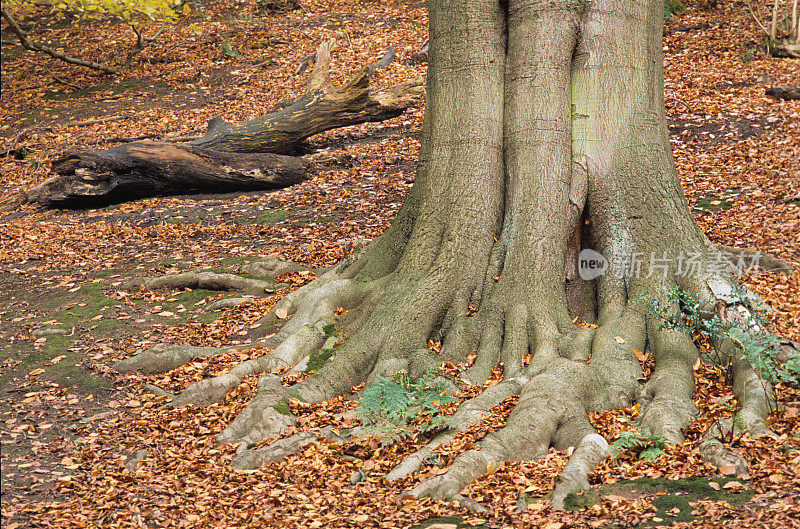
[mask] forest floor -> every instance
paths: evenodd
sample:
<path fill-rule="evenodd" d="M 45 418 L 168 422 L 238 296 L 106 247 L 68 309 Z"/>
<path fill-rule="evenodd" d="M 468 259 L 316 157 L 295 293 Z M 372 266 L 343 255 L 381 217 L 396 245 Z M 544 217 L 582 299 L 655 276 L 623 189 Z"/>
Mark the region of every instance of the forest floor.
<path fill-rule="evenodd" d="M 465 494 L 491 508 L 481 517 L 447 502 L 403 495 L 416 483 L 439 472 L 456 451 L 502 424 L 513 403 L 497 406 L 493 415 L 440 451 L 446 461 L 428 461 L 416 475 L 388 484 L 386 472 L 423 442 L 410 440 L 384 447 L 373 437 L 342 443 L 320 440 L 285 460 L 245 472 L 227 466 L 236 448 L 215 443 L 214 438 L 255 394 L 256 376 L 249 377 L 218 404 L 205 408 L 161 408 L 164 400 L 145 391 L 144 383 L 177 392 L 195 380 L 219 374 L 254 353 L 235 350 L 243 333 L 288 290 L 216 313 L 203 308 L 224 294 L 200 290 L 125 292 L 117 288 L 125 278 L 197 269 L 235 271 L 242 264 L 268 254 L 321 269 L 343 259 L 355 241 L 376 238 L 388 227 L 414 180 L 423 109 L 419 106 L 389 121 L 346 128 L 315 136 L 303 145 L 304 156 L 318 163 L 318 174 L 300 185 L 272 192 L 156 198 L 90 210 L 45 210 L 29 205 L 0 215 L 0 436 L 2 443 L 2 527 L 401 527 L 434 522 L 444 527 L 622 527 L 675 525 L 687 527 L 800 527 L 800 389 L 778 386 L 780 408 L 769 419 L 778 439 L 735 438 L 730 445 L 750 462 L 749 477 L 727 476 L 701 461 L 697 449 L 703 432 L 736 404 L 716 369 L 698 362 L 695 401 L 702 413 L 686 433 L 687 443 L 668 448 L 654 463 L 628 455 L 603 463 L 592 476 L 595 489 L 580 496 L 569 511 L 553 511 L 545 499 L 568 454 L 552 450 L 544 460 L 509 463 L 468 485 Z M 254 2 L 200 2 L 133 61 L 133 68 L 118 76 L 101 75 L 24 51 L 4 24 L 2 31 L 1 194 L 10 194 L 46 180 L 50 161 L 67 150 L 108 148 L 127 138 L 197 135 L 216 114 L 233 123 L 245 121 L 302 92 L 306 75 L 292 75 L 294 68 L 324 40 L 337 37 L 332 76 L 340 83 L 396 45 L 398 61 L 375 72 L 371 84 L 380 89 L 426 73 L 417 53 L 427 38 L 427 12 L 422 1 L 301 0 L 302 9 L 278 14 L 254 14 Z M 774 100 L 763 92 L 771 86 L 800 84 L 800 61 L 766 57 L 760 31 L 742 4 L 724 1 L 711 10 L 694 3 L 666 23 L 664 42 L 666 103 L 673 149 L 688 202 L 705 233 L 718 244 L 759 249 L 800 266 L 800 101 Z M 126 25 L 57 22 L 41 12 L 28 19 L 32 35 L 89 59 L 119 63 L 133 39 Z M 120 375 L 110 365 L 159 342 L 232 347 L 224 356 L 201 359 L 160 376 Z M 800 271 L 792 274 L 750 273 L 742 279 L 773 308 L 771 318 L 779 335 L 800 342 Z M 301 428 L 337 423 L 333 415 L 355 408 L 353 399 L 341 398 L 295 411 Z M 593 415 L 593 424 L 609 442 L 619 437 L 638 410 L 631 408 Z M 222 42 L 228 42 L 240 56 L 225 56 Z M 295 276 L 292 288 L 315 277 Z M 516 511 L 521 492 L 529 508 Z"/>

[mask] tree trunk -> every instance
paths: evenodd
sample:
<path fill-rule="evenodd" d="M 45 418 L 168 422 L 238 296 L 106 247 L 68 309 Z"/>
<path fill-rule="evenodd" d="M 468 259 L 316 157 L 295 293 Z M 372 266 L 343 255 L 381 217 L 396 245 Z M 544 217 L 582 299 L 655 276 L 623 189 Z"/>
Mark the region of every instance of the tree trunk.
<path fill-rule="evenodd" d="M 289 153 L 308 137 L 335 128 L 396 117 L 420 99 L 423 92 L 420 80 L 411 81 L 379 92 L 369 91 L 370 66 L 360 70 L 352 80 L 342 87 L 333 86 L 329 77 L 330 44 L 324 43 L 317 51 L 315 64 L 305 94 L 282 105 L 281 109 L 239 125 L 228 124 L 218 117 L 212 119 L 204 136 L 187 144 L 173 144 L 149 141 L 131 143 L 103 151 L 71 153 L 54 162 L 52 168 L 57 176 L 24 193 L 18 200 L 6 199 L 0 207 L 13 208 L 24 202 L 35 202 L 50 207 L 89 207 L 156 196 L 204 192 L 246 191 L 290 186 L 312 176 L 312 163 L 301 159 L 262 153 Z"/>
<path fill-rule="evenodd" d="M 392 480 L 413 473 L 434 450 L 510 395 L 520 397 L 504 428 L 485 437 L 478 448 L 458 455 L 447 472 L 420 483 L 411 494 L 452 498 L 479 510 L 481 506 L 461 495 L 461 488 L 504 461 L 542 457 L 550 447 L 578 447 L 556 486 L 554 502 L 557 506 L 566 493 L 588 483 L 587 475 L 608 453 L 608 443 L 594 432 L 586 413 L 640 403 L 640 425 L 676 444 L 697 412 L 691 399 L 697 350 L 688 334 L 661 328 L 660 320 L 636 300 L 644 295 L 677 312 L 666 291 L 677 286 L 710 303 L 719 297 L 731 301 L 733 278 L 721 254 L 696 225 L 686 205 L 670 149 L 663 98 L 662 1 L 602 0 L 553 3 L 536 0 L 431 0 L 430 6 L 430 52 L 423 140 L 416 182 L 390 229 L 362 252 L 336 266 L 317 280 L 283 298 L 266 319 L 271 323 L 291 318 L 262 345 L 275 348 L 274 358 L 245 362 L 226 375 L 197 382 L 182 392 L 175 403 L 214 401 L 248 374 L 276 365 L 302 365 L 325 338 L 321 327 L 332 322 L 350 338 L 316 374 L 288 389 L 267 381 L 259 394 L 217 439 L 221 442 L 244 444 L 236 464 L 252 467 L 255 455 L 244 447 L 281 433 L 293 422 L 274 410 L 290 397 L 313 403 L 349 391 L 352 386 L 405 370 L 413 378 L 445 360 L 460 363 L 475 353 L 474 363 L 462 376 L 480 385 L 500 366 L 505 380 L 462 404 L 452 419 L 454 425 L 388 475 Z M 751 431 L 764 433 L 770 392 L 749 391 L 754 375 L 747 362 L 734 362 L 737 392 Z M 644 385 L 638 356 L 645 352 L 654 356 L 656 369 Z M 426 347 L 430 341 L 442 343 L 438 353 Z M 337 307 L 351 309 L 336 318 Z"/>

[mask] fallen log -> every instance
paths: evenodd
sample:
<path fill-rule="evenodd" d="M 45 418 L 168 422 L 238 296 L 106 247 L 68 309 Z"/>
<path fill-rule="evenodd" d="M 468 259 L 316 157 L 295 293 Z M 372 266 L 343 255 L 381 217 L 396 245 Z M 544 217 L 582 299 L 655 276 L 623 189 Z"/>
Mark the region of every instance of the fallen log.
<path fill-rule="evenodd" d="M 189 144 L 194 146 L 232 152 L 262 152 L 291 153 L 301 141 L 313 135 L 336 128 L 368 122 L 378 122 L 398 116 L 420 99 L 424 89 L 419 79 L 379 92 L 369 92 L 369 78 L 373 69 L 383 64 L 383 59 L 375 65 L 361 69 L 348 83 L 341 87 L 334 86 L 331 81 L 329 71 L 331 57 L 328 44 L 322 44 L 317 52 L 315 64 L 305 94 L 293 100 L 277 105 L 281 109 L 238 125 L 230 125 L 217 116 L 209 122 L 207 134 Z M 395 53 L 390 49 L 387 55 Z"/>
<path fill-rule="evenodd" d="M 286 187 L 307 179 L 312 172 L 314 164 L 301 158 L 267 153 L 240 154 L 197 148 L 190 145 L 151 141 L 142 141 L 116 147 L 100 152 L 86 152 L 69 154 L 53 162 L 52 169 L 58 175 L 25 192 L 28 200 L 50 207 L 93 207 L 148 197 L 207 191 L 222 192 L 243 191 Z"/>
<path fill-rule="evenodd" d="M 765 90 L 765 94 L 775 98 L 787 100 L 796 100 L 800 99 L 800 85 L 796 85 L 790 86 L 778 86 L 769 88 Z"/>
<path fill-rule="evenodd" d="M 327 130 L 367 122 L 381 121 L 399 115 L 419 100 L 424 92 L 423 83 L 419 79 L 377 92 L 369 91 L 369 78 L 373 67 L 362 68 L 345 86 L 335 87 L 330 80 L 330 43 L 324 43 L 319 48 L 306 92 L 301 96 L 279 106 L 279 110 L 238 125 L 230 125 L 217 116 L 209 122 L 206 134 L 191 142 L 182 144 L 160 141 L 138 141 L 96 152 L 72 152 L 54 161 L 51 169 L 57 175 L 16 197 L 8 198 L 1 202 L 7 210 L 25 202 L 37 203 L 49 207 L 93 207 L 150 197 L 205 192 L 230 192 L 280 188 L 299 183 L 313 175 L 313 163 L 302 158 L 283 155 L 291 152 L 306 138 Z"/>

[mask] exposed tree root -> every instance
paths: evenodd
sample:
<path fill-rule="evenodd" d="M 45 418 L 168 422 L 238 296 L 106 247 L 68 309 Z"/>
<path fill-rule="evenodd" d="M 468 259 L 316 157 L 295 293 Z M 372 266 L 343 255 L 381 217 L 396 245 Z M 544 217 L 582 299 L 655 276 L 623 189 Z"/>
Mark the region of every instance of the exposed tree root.
<path fill-rule="evenodd" d="M 678 287 L 711 304 L 728 297 L 735 279 L 725 270 L 710 273 L 710 265 L 685 272 L 686 256 L 697 255 L 705 266 L 720 252 L 695 225 L 682 194 L 669 147 L 662 94 L 661 63 L 661 3 L 603 2 L 431 2 L 431 57 L 427 103 L 437 117 L 426 120 L 417 179 L 390 229 L 372 244 L 281 299 L 260 322 L 258 333 L 270 334 L 259 344 L 276 349 L 262 357 L 241 363 L 223 375 L 193 383 L 173 403 L 215 403 L 247 375 L 292 366 L 295 371 L 307 365 L 309 356 L 326 344 L 325 327 L 333 323 L 345 342 L 314 375 L 286 388 L 274 374 L 261 377 L 258 395 L 216 439 L 222 443 L 240 443 L 235 465 L 249 468 L 264 460 L 285 457 L 318 435 L 298 432 L 267 447 L 251 449 L 264 439 L 282 436 L 296 421 L 288 406 L 296 401 L 314 404 L 403 371 L 416 378 L 430 366 L 449 361 L 460 363 L 474 354 L 474 364 L 460 376 L 479 385 L 502 367 L 504 380 L 461 405 L 452 417 L 454 424 L 389 472 L 389 480 L 410 476 L 441 445 L 472 425 L 508 396 L 520 396 L 504 427 L 491 433 L 455 457 L 447 471 L 416 484 L 410 494 L 450 499 L 477 511 L 486 509 L 461 493 L 466 485 L 508 461 L 543 457 L 550 449 L 576 448 L 554 489 L 553 504 L 560 508 L 567 493 L 588 485 L 588 474 L 608 455 L 608 446 L 588 421 L 588 413 L 640 404 L 639 425 L 671 443 L 684 442 L 683 432 L 698 414 L 692 399 L 698 350 L 688 334 L 666 328 L 641 300 L 643 295 L 679 316 L 682 308 L 666 293 Z M 768 433 L 765 420 L 773 403 L 747 362 L 727 344 L 742 428 L 756 435 Z M 581 250 L 589 250 L 615 266 L 585 278 L 578 269 Z M 249 266 L 253 275 L 272 275 L 289 268 L 270 262 Z M 721 461 L 732 457 L 709 438 L 703 456 Z M 638 355 L 652 353 L 656 369 L 643 381 Z M 755 254 L 725 249 L 748 261 Z M 649 270 L 633 260 L 649 260 Z"/>
<path fill-rule="evenodd" d="M 717 439 L 710 439 L 703 442 L 700 447 L 700 454 L 705 461 L 721 469 L 732 468 L 732 474 L 739 476 L 749 476 L 748 469 L 746 460 L 740 455 L 727 448 Z"/>
<path fill-rule="evenodd" d="M 734 258 L 737 262 L 741 260 L 743 264 L 756 266 L 763 271 L 772 272 L 781 272 L 792 273 L 795 268 L 793 264 L 770 254 L 749 248 L 740 248 L 718 245 L 717 248 Z"/>
<path fill-rule="evenodd" d="M 561 325 L 545 318 L 532 305 L 520 304 L 502 293 L 502 282 L 493 281 L 485 288 L 483 302 L 475 317 L 455 317 L 439 325 L 443 347 L 438 357 L 422 345 L 429 332 L 414 333 L 406 322 L 416 320 L 441 301 L 425 282 L 417 282 L 415 288 L 396 289 L 389 280 L 396 271 L 366 281 L 359 273 L 377 254 L 369 251 L 341 262 L 311 283 L 285 296 L 262 321 L 284 324 L 274 336 L 248 346 L 276 347 L 270 354 L 235 365 L 227 374 L 195 382 L 173 400 L 173 406 L 189 403 L 207 405 L 218 401 L 247 375 L 283 368 L 303 369 L 311 353 L 331 344 L 322 328 L 332 322 L 351 338 L 316 375 L 288 389 L 276 375 L 264 375 L 259 382 L 259 394 L 216 439 L 223 443 L 240 443 L 233 466 L 253 469 L 265 461 L 279 461 L 321 437 L 332 437 L 330 429 L 298 433 L 256 450 L 250 448 L 264 439 L 281 435 L 297 422 L 288 407 L 293 398 L 311 404 L 339 395 L 361 382 L 403 371 L 418 373 L 465 350 L 477 350 L 476 364 L 485 366 L 465 373 L 480 381 L 495 362 L 505 362 L 506 378 L 460 406 L 452 417 L 452 425 L 393 469 L 386 478 L 393 480 L 409 477 L 442 445 L 490 413 L 491 408 L 514 394 L 521 397 L 503 429 L 488 435 L 473 449 L 458 455 L 446 473 L 421 482 L 410 492 L 415 496 L 434 496 L 458 501 L 463 506 L 480 512 L 484 507 L 460 493 L 467 484 L 506 461 L 543 457 L 549 448 L 577 447 L 557 482 L 551 500 L 560 509 L 567 494 L 588 485 L 588 474 L 608 455 L 608 445 L 590 426 L 586 412 L 641 403 L 640 424 L 673 443 L 683 442 L 682 431 L 698 413 L 692 402 L 694 364 L 699 352 L 686 334 L 659 328 L 659 320 L 643 313 L 640 306 L 626 302 L 645 292 L 661 292 L 660 283 L 649 280 L 621 286 L 612 278 L 599 279 L 598 297 L 603 301 L 595 330 Z M 746 474 L 746 462 L 719 441 L 728 432 L 762 435 L 770 433 L 764 419 L 772 407 L 771 394 L 744 359 L 732 352 L 734 391 L 742 406 L 736 421 L 718 422 L 719 433 L 710 432 L 700 451 L 704 459 L 718 466 L 733 467 L 737 473 Z M 152 372 L 172 368 L 195 357 L 215 354 L 227 348 L 185 348 L 161 345 L 117 365 L 120 370 L 146 369 Z M 641 371 L 634 351 L 653 351 L 657 369 L 644 385 L 640 384 Z M 249 266 L 267 276 L 299 269 L 272 259 Z M 421 294 L 422 284 L 429 301 L 421 313 L 397 310 Z M 467 307 L 453 295 L 439 311 L 441 323 L 448 320 L 452 307 Z M 690 285 L 712 301 L 714 295 L 701 281 Z M 522 368 L 520 359 L 530 350 L 530 365 Z M 352 309 L 343 317 L 335 317 L 337 307 Z M 383 331 L 369 330 L 381 324 Z M 721 346 L 733 351 L 729 342 Z"/>
<path fill-rule="evenodd" d="M 185 364 L 195 358 L 202 358 L 214 356 L 232 348 L 188 346 L 166 344 L 158 344 L 134 356 L 115 363 L 113 367 L 117 372 L 127 373 L 136 371 L 148 374 L 157 374 L 166 372 Z"/>
<path fill-rule="evenodd" d="M 609 445 L 602 436 L 595 434 L 588 434 L 581 441 L 573 453 L 567 465 L 557 478 L 551 501 L 554 509 L 564 509 L 564 500 L 568 494 L 583 488 L 588 489 L 589 485 L 588 476 L 600 462 L 609 455 Z"/>
<path fill-rule="evenodd" d="M 176 290 L 188 288 L 222 291 L 253 292 L 252 293 L 262 294 L 267 291 L 274 291 L 274 282 L 243 277 L 234 274 L 205 272 L 188 272 L 180 274 L 149 278 L 138 278 L 126 281 L 121 284 L 120 288 L 126 290 L 141 288 L 156 290 L 163 289 Z"/>
<path fill-rule="evenodd" d="M 206 306 L 205 310 L 210 312 L 220 310 L 231 308 L 235 308 L 252 301 L 252 298 L 223 298 L 211 303 Z"/>
<path fill-rule="evenodd" d="M 296 454 L 299 449 L 317 440 L 322 437 L 326 437 L 330 434 L 332 429 L 328 427 L 319 430 L 303 431 L 286 438 L 277 441 L 265 447 L 254 450 L 244 450 L 235 457 L 231 463 L 234 468 L 241 469 L 254 469 L 269 461 L 280 461 L 292 455 Z"/>
<path fill-rule="evenodd" d="M 391 480 L 401 479 L 417 471 L 425 460 L 434 454 L 439 447 L 453 439 L 459 432 L 465 430 L 485 417 L 490 415 L 490 409 L 507 398 L 519 394 L 522 387 L 523 380 L 515 379 L 508 379 L 496 385 L 488 388 L 476 397 L 461 404 L 455 414 L 451 417 L 452 425 L 448 430 L 436 436 L 433 440 L 417 451 L 404 459 L 404 461 L 389 472 L 386 479 Z"/>

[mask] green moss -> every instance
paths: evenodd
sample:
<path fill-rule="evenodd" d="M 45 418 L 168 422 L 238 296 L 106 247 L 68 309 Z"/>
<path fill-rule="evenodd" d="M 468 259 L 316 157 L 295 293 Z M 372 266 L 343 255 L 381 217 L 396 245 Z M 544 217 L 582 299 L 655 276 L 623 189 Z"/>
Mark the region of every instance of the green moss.
<path fill-rule="evenodd" d="M 236 223 L 240 225 L 272 225 L 284 219 L 289 216 L 289 212 L 284 210 L 275 210 L 252 218 L 244 219 L 237 219 Z"/>
<path fill-rule="evenodd" d="M 151 82 L 147 79 L 129 79 L 115 83 L 111 82 L 107 83 L 103 83 L 78 90 L 67 92 L 54 90 L 45 92 L 41 98 L 45 100 L 61 101 L 77 99 L 89 97 L 100 92 L 105 92 L 110 91 L 112 95 L 117 95 L 131 91 L 137 91 L 141 89 L 150 89 Z M 167 86 L 163 83 L 159 83 L 159 86 Z"/>
<path fill-rule="evenodd" d="M 245 255 L 247 256 L 232 257 L 223 259 L 220 261 L 220 265 L 228 265 L 226 266 L 235 265 L 240 265 L 250 263 L 257 261 L 261 257 L 252 255 Z"/>
<path fill-rule="evenodd" d="M 673 18 L 674 15 L 686 11 L 686 7 L 678 0 L 665 0 L 664 5 L 664 18 L 669 20 Z"/>
<path fill-rule="evenodd" d="M 179 218 L 173 217 L 169 217 L 162 220 L 163 224 L 177 225 L 184 224 L 182 225 L 189 224 L 199 224 L 203 222 L 200 219 L 196 218 L 191 218 L 183 217 Z"/>
<path fill-rule="evenodd" d="M 335 353 L 335 348 L 324 348 L 312 352 L 310 355 L 305 372 L 316 371 L 322 368 L 325 364 Z"/>
<path fill-rule="evenodd" d="M 273 409 L 279 413 L 285 415 L 290 415 L 291 413 L 290 408 L 289 410 L 288 404 L 282 402 L 272 406 Z"/>
<path fill-rule="evenodd" d="M 322 329 L 325 340 L 325 342 L 319 350 L 314 351 L 310 354 L 308 363 L 305 372 L 317 371 L 324 366 L 327 361 L 336 353 L 337 346 L 340 346 L 339 339 L 340 334 L 333 324 L 325 324 Z"/>
<path fill-rule="evenodd" d="M 580 510 L 599 503 L 604 495 L 616 495 L 627 497 L 655 496 L 652 503 L 658 511 L 654 516 L 662 521 L 647 520 L 642 526 L 651 526 L 668 525 L 674 522 L 691 522 L 697 517 L 691 514 L 694 509 L 689 503 L 701 500 L 724 501 L 733 506 L 740 506 L 750 501 L 755 492 L 744 490 L 738 492 L 724 488 L 724 484 L 737 479 L 730 477 L 707 478 L 703 477 L 690 477 L 677 480 L 670 480 L 662 478 L 645 478 L 606 485 L 587 491 L 580 491 L 567 495 L 564 502 L 566 510 Z M 719 485 L 719 490 L 710 486 L 711 481 Z"/>
<path fill-rule="evenodd" d="M 677 480 L 670 480 L 662 478 L 643 478 L 629 482 L 620 483 L 629 483 L 634 487 L 640 487 L 651 492 L 658 491 L 664 491 L 692 495 L 699 499 L 708 499 L 714 501 L 725 501 L 734 506 L 739 506 L 748 502 L 753 497 L 754 491 L 732 492 L 722 487 L 727 483 L 738 479 L 733 477 L 719 477 L 715 478 L 695 477 L 690 477 Z M 715 482 L 720 486 L 720 490 L 710 487 L 709 482 Z"/>
<path fill-rule="evenodd" d="M 61 386 L 74 386 L 82 389 L 89 390 L 99 387 L 106 387 L 110 385 L 107 381 L 93 377 L 81 365 L 81 353 L 74 351 L 70 351 L 76 337 L 61 335 L 50 335 L 39 347 L 35 347 L 28 343 L 21 343 L 5 350 L 4 355 L 21 362 L 13 370 L 0 377 L 0 387 L 9 382 L 12 378 L 22 376 L 37 368 L 41 368 L 45 371 L 36 377 L 57 383 Z M 64 356 L 59 362 L 53 365 L 47 365 L 52 359 Z"/>
<path fill-rule="evenodd" d="M 100 284 L 92 283 L 82 286 L 73 298 L 40 298 L 37 304 L 37 309 L 49 312 L 56 308 L 53 318 L 60 322 L 66 327 L 81 325 L 94 325 L 91 319 L 121 302 L 117 300 L 109 299 L 104 293 Z"/>
<path fill-rule="evenodd" d="M 110 387 L 111 383 L 104 379 L 92 377 L 80 363 L 77 355 L 73 354 L 66 359 L 47 370 L 43 377 L 57 383 L 61 386 L 73 386 L 87 391 L 103 387 Z"/>
<path fill-rule="evenodd" d="M 593 490 L 578 490 L 580 491 L 568 493 L 564 500 L 564 508 L 567 510 L 579 510 L 596 504 L 600 501 L 598 492 Z"/>

